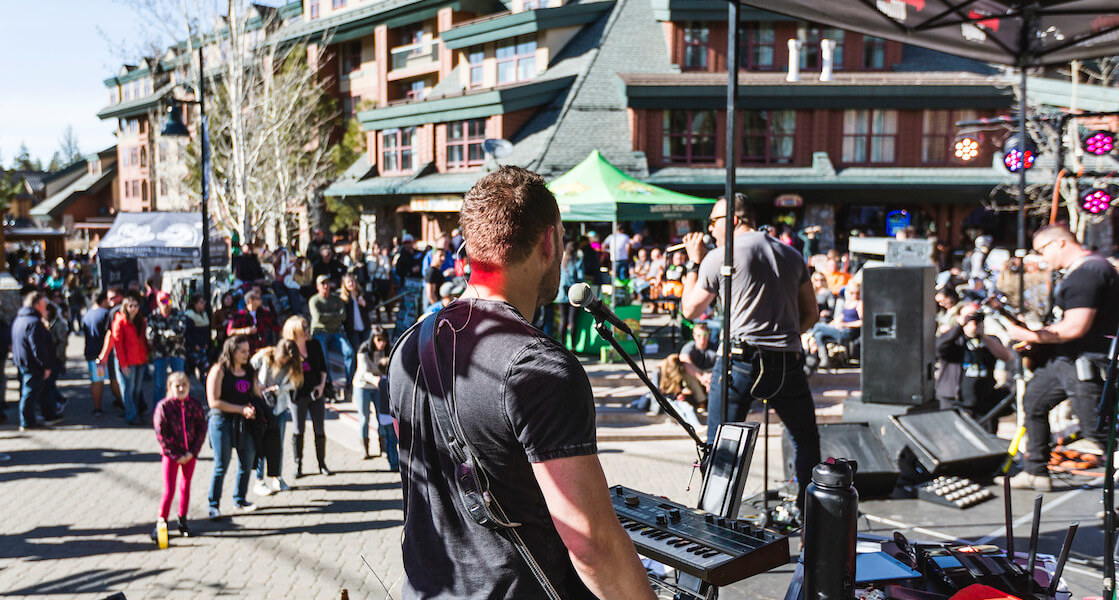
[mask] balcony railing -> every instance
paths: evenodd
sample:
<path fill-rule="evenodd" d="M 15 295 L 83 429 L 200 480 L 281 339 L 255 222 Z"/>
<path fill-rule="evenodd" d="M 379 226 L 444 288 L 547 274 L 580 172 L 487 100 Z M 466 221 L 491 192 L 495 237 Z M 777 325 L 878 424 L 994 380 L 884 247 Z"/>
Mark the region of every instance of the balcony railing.
<path fill-rule="evenodd" d="M 429 41 L 397 47 L 390 50 L 391 58 L 391 70 L 415 67 L 429 64 L 437 59 L 438 39 Z"/>

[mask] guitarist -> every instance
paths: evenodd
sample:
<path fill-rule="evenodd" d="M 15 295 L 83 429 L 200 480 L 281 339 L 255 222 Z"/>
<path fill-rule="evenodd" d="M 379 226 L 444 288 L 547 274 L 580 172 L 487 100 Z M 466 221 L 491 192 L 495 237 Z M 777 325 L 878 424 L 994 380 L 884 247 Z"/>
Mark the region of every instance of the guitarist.
<path fill-rule="evenodd" d="M 1119 324 L 1119 272 L 1105 259 L 1084 248 L 1070 231 L 1061 226 L 1051 225 L 1038 230 L 1033 237 L 1033 251 L 1038 252 L 1051 270 L 1062 269 L 1067 273 L 1054 292 L 1054 305 L 1061 310 L 1061 319 L 1055 323 L 1033 331 L 1007 322 L 1006 329 L 1011 338 L 1034 345 L 1053 344 L 1052 357 L 1034 370 L 1032 379 L 1028 382 L 1023 400 L 1028 440 L 1024 471 L 1010 479 L 1011 488 L 1051 491 L 1051 484 L 1047 467 L 1050 454 L 1050 430 L 1047 413 L 1068 398 L 1080 423 L 1083 436 L 1103 445 L 1106 440 L 1104 432 L 1097 430 L 1099 401 L 1103 386 L 1102 374 L 1110 342 L 1107 336 L 1114 335 Z"/>

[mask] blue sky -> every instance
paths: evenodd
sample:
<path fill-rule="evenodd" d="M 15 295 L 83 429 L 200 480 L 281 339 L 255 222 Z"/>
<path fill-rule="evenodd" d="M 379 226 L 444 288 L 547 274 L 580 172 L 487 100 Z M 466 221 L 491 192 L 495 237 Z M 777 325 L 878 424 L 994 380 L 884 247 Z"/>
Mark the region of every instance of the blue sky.
<path fill-rule="evenodd" d="M 102 82 L 118 70 L 125 55 L 121 48 L 137 44 L 146 37 L 140 30 L 140 19 L 133 9 L 109 0 L 42 0 L 20 1 L 1 0 L 5 15 L 0 21 L 0 71 L 3 83 L 0 87 L 0 165 L 9 166 L 21 143 L 26 143 L 32 155 L 46 163 L 55 150 L 66 127 L 72 124 L 83 153 L 88 153 L 113 145 L 114 122 L 98 120 L 95 113 L 108 104 L 108 93 Z"/>

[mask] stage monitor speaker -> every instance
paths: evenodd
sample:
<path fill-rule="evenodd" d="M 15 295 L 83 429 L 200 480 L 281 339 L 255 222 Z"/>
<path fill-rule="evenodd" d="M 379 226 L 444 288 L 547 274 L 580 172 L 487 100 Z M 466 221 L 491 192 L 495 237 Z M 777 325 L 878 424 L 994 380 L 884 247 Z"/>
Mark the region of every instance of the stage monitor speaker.
<path fill-rule="evenodd" d="M 895 462 L 887 452 L 878 434 L 868 423 L 826 423 L 818 425 L 821 448 L 821 459 L 825 460 L 830 457 L 843 458 L 857 461 L 857 469 L 854 479 L 854 485 L 861 499 L 889 497 L 896 485 L 899 477 L 899 470 Z M 786 481 L 795 477 L 794 453 L 790 436 L 787 431 L 783 436 L 782 446 Z"/>
<path fill-rule="evenodd" d="M 957 409 L 909 413 L 905 415 L 890 416 L 882 438 L 891 457 L 897 457 L 906 447 L 911 451 L 920 465 L 931 475 L 953 475 L 984 479 L 990 477 L 1005 461 L 1007 454 L 1007 443 L 987 432 L 970 417 Z"/>
<path fill-rule="evenodd" d="M 861 335 L 861 378 L 862 400 L 866 403 L 921 405 L 933 398 L 935 354 L 935 267 L 883 267 L 865 268 L 862 272 L 863 323 Z"/>

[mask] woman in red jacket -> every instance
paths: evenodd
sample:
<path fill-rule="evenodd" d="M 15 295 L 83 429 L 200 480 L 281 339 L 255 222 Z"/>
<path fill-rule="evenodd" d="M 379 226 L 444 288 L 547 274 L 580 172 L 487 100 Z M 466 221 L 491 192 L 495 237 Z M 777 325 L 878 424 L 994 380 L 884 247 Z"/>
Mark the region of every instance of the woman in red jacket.
<path fill-rule="evenodd" d="M 125 408 L 125 421 L 130 425 L 137 425 L 139 421 L 139 408 L 142 402 L 141 384 L 148 359 L 148 343 L 146 337 L 146 324 L 141 312 L 139 297 L 130 296 L 122 303 L 122 308 L 115 316 L 104 347 L 96 363 L 105 365 L 110 351 L 115 352 L 115 363 L 123 401 Z"/>

